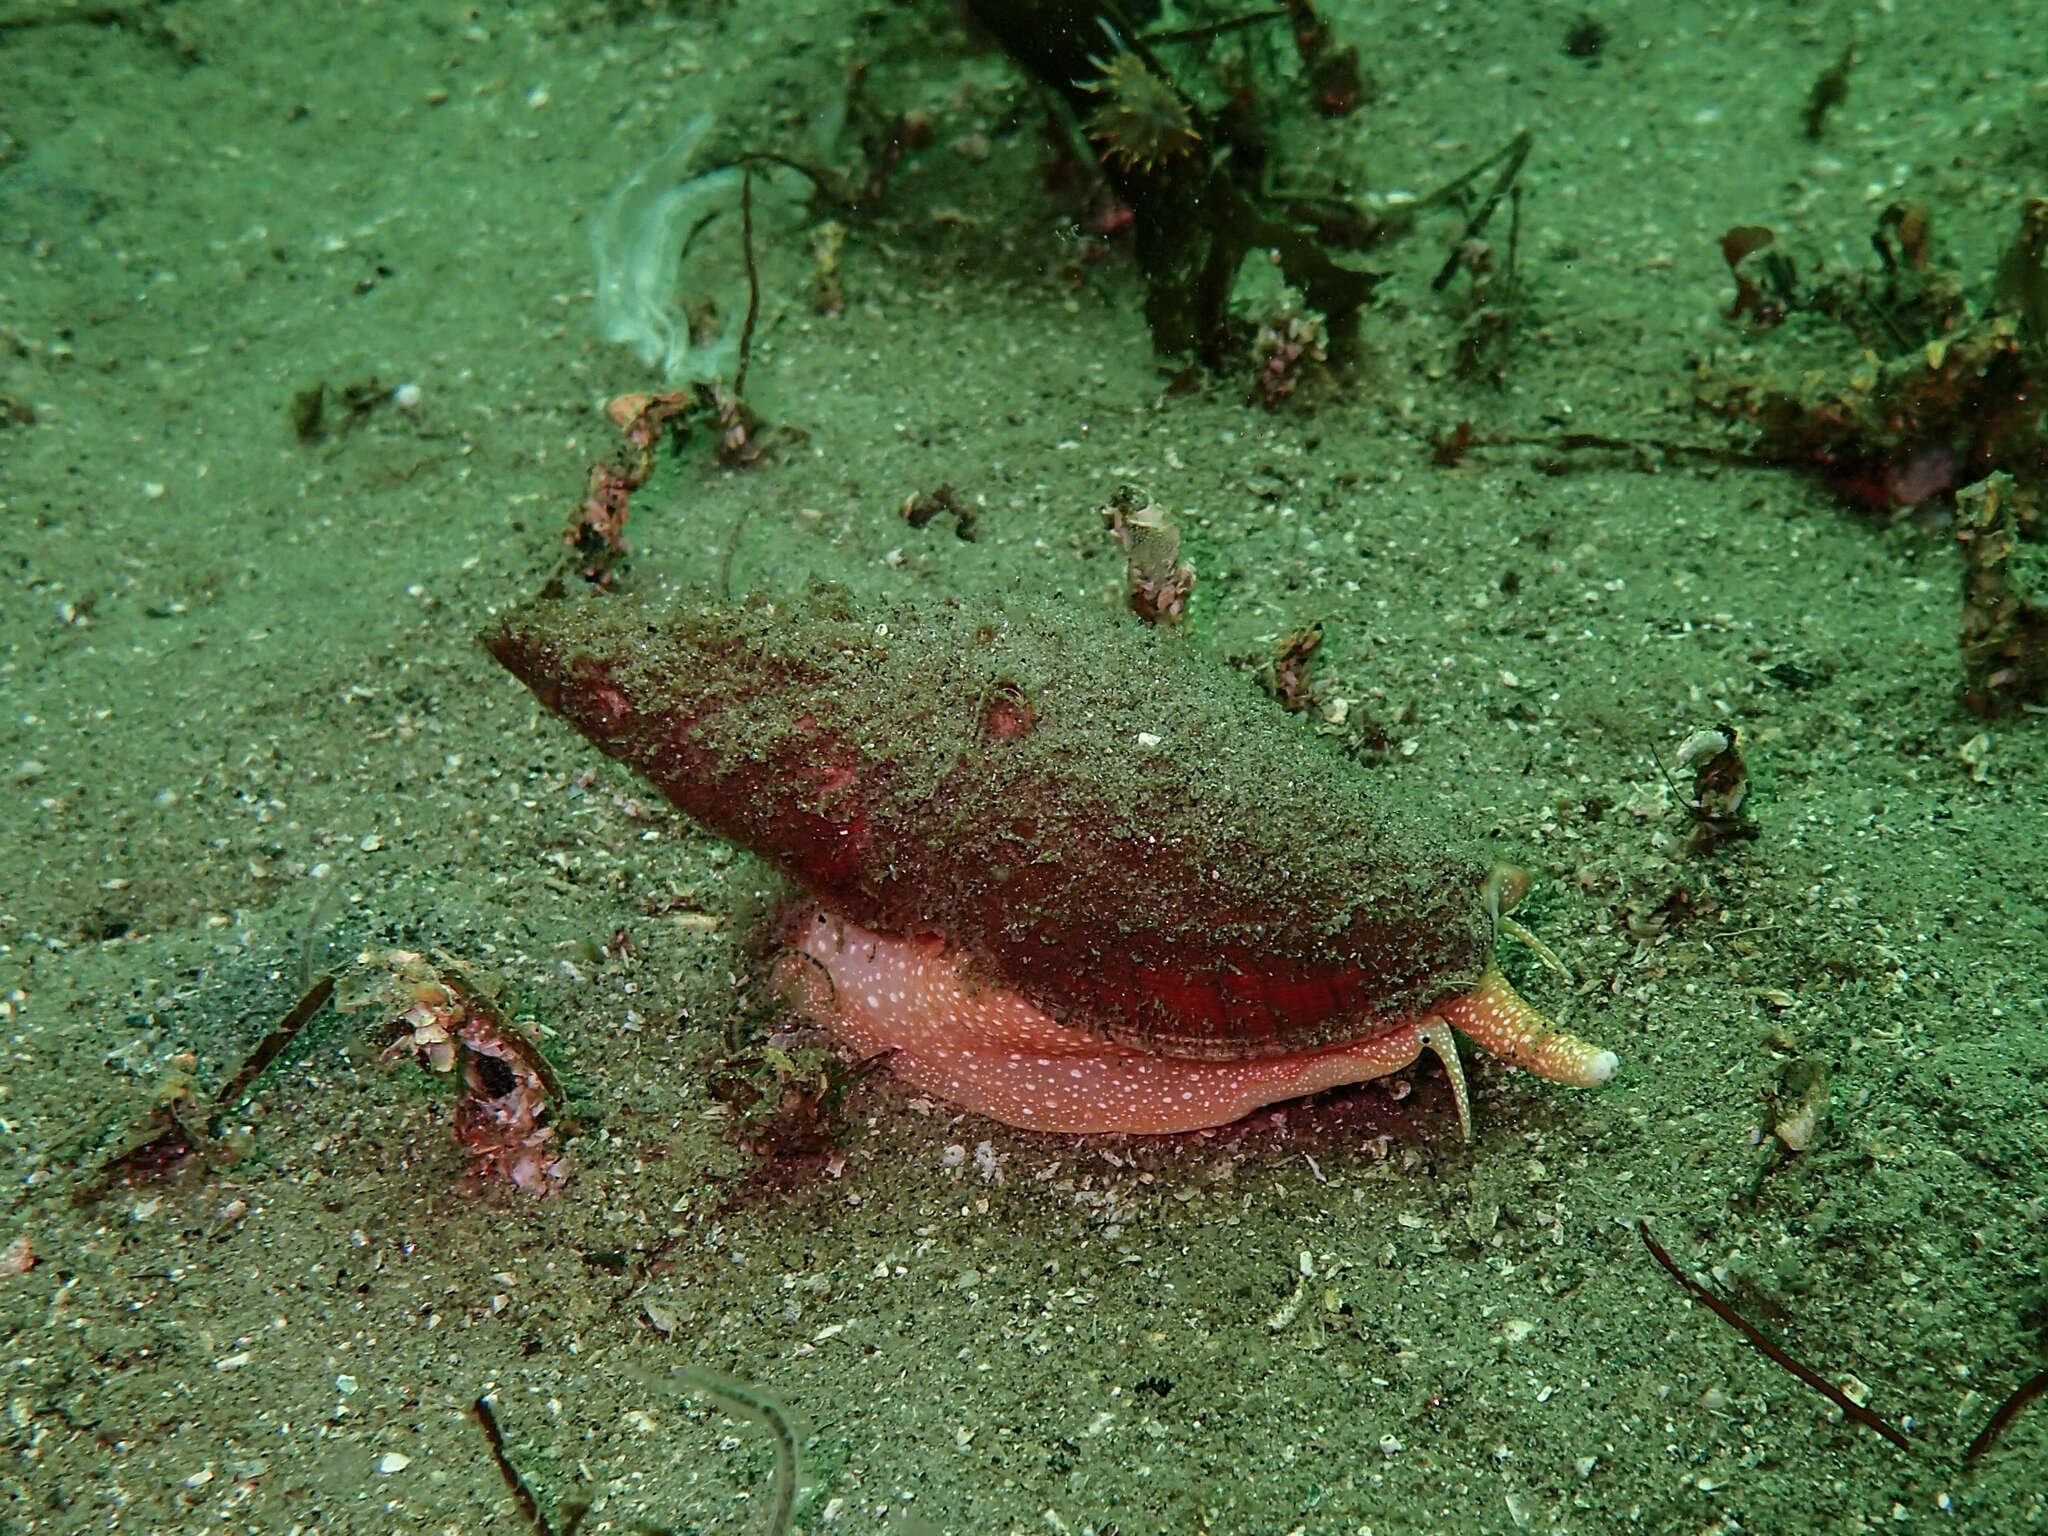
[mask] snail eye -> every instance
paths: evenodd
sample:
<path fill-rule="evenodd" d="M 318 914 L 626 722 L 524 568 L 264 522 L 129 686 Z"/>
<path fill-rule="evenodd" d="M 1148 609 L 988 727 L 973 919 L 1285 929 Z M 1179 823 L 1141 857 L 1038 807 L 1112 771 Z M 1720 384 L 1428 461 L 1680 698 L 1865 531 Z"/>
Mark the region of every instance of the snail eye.
<path fill-rule="evenodd" d="M 1513 909 L 1528 892 L 1532 881 L 1526 871 L 1517 866 L 1502 862 L 1495 864 L 1482 883 L 1481 894 L 1490 916 L 1498 920 L 1501 915 Z"/>

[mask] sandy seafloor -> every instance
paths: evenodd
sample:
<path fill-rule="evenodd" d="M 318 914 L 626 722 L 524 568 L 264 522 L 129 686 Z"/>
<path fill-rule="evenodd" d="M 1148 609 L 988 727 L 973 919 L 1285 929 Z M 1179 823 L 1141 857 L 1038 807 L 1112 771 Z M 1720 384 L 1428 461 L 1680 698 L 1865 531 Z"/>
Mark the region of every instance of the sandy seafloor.
<path fill-rule="evenodd" d="M 1887 528 L 1790 472 L 1637 456 L 1495 451 L 1434 468 L 1429 439 L 1463 417 L 1487 431 L 1723 441 L 1689 406 L 1695 362 L 1739 357 L 1719 233 L 1763 221 L 1809 259 L 1863 266 L 1877 211 L 1901 195 L 1933 207 L 1945 260 L 1981 293 L 2025 195 L 2048 191 L 2048 43 L 2009 6 L 1629 7 L 1594 64 L 1565 54 L 1571 6 L 1329 5 L 1339 36 L 1363 44 L 1377 99 L 1286 152 L 1380 191 L 1434 187 L 1528 126 L 1524 326 L 1502 389 L 1449 373 L 1458 300 L 1429 291 L 1453 219 L 1391 247 L 1360 364 L 1268 413 L 1237 378 L 1169 396 L 1127 251 L 1087 260 L 1076 197 L 1044 189 L 1040 105 L 938 5 L 181 4 L 85 23 L 51 0 L 0 4 L 0 384 L 38 419 L 0 427 L 5 823 L 0 848 L 2 1246 L 27 1236 L 38 1263 L 0 1283 L 0 1531 L 523 1531 L 468 1406 L 488 1390 L 547 1509 L 594 1500 L 584 1531 L 761 1532 L 769 1514 L 769 1436 L 651 1375 L 681 1362 L 751 1381 L 802 1421 L 805 1531 L 916 1533 L 2020 1532 L 2048 1528 L 2048 1415 L 2036 1404 L 1973 1466 L 1958 1453 L 2048 1343 L 2043 722 L 1983 725 L 1957 704 L 1958 561 L 1938 506 Z M 588 226 L 612 188 L 705 108 L 734 145 L 790 143 L 863 57 L 881 103 L 925 108 L 937 133 L 847 237 L 843 317 L 771 281 L 748 394 L 794 437 L 749 472 L 720 473 L 699 440 L 635 504 L 635 585 L 704 579 L 738 525 L 735 584 L 768 592 L 829 576 L 869 602 L 1113 604 L 1121 570 L 1094 508 L 1127 480 L 1181 512 L 1199 573 L 1194 639 L 1231 689 L 1278 632 L 1321 618 L 1326 689 L 1391 722 L 1408 751 L 1369 769 L 1540 879 L 1524 914 L 1577 980 L 1506 955 L 1532 998 L 1623 1056 L 1614 1084 L 1579 1092 L 1474 1061 L 1481 1133 L 1461 1146 L 1436 1066 L 1211 1134 L 1153 1141 L 1027 1136 L 868 1080 L 830 1173 L 771 1181 L 721 1133 L 705 1081 L 741 1018 L 763 868 L 676 818 L 535 707 L 473 644 L 480 624 L 561 569 L 560 526 L 614 435 L 602 402 L 653 377 L 593 332 Z M 210 1172 L 75 1202 L 99 1155 L 186 1054 L 218 1086 L 319 969 L 391 943 L 459 955 L 509 982 L 592 1113 L 558 1197 L 467 1191 L 445 1099 L 358 1018 L 263 1088 Z M 1721 719 L 1747 734 L 1758 839 L 1701 859 L 1654 763 Z M 1651 1265 L 1633 1226 L 1646 1218 L 1677 1257 L 1911 1435 L 1901 1453 L 1770 1364 Z M 293 393 L 368 382 L 419 392 L 310 447 L 289 429 Z M 1799 1059 L 1825 1069 L 1829 1111 L 1808 1151 L 1772 1149 L 1770 1096 Z M 1817 144 L 1798 132 L 1800 98 L 1853 34 L 1852 93 Z M 975 542 L 903 523 L 902 501 L 944 482 L 981 506 Z"/>

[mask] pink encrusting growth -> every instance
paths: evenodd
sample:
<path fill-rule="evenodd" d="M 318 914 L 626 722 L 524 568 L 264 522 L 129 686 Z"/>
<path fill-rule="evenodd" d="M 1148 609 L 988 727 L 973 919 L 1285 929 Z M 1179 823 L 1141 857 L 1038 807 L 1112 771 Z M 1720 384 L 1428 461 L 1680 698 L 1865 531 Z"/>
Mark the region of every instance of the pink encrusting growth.
<path fill-rule="evenodd" d="M 1224 1123 L 1259 1105 L 1399 1069 L 1427 1044 L 1456 1065 L 1448 1025 L 1531 1069 L 1571 1082 L 1601 1081 L 1613 1057 L 1553 1032 L 1490 969 L 1502 884 L 1483 859 L 1399 801 L 1415 780 L 1368 776 L 1178 640 L 1082 607 L 1053 612 L 953 605 L 866 618 L 829 593 L 780 604 L 644 603 L 615 598 L 538 604 L 509 616 L 485 644 L 542 702 L 703 825 L 773 863 L 824 917 L 797 941 L 831 981 L 823 1012 L 856 1052 L 894 1051 L 895 1069 L 927 1090 L 1014 1124 L 1048 1129 L 1163 1131 Z"/>

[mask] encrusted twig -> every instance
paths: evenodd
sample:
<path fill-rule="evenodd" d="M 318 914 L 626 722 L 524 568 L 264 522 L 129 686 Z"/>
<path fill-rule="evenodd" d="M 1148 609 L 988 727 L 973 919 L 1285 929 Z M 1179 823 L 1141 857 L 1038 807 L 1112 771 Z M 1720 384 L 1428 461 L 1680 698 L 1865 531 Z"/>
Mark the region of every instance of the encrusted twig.
<path fill-rule="evenodd" d="M 744 166 L 742 176 L 741 210 L 742 214 L 742 246 L 748 286 L 748 305 L 738 344 L 737 361 L 732 391 L 734 397 L 743 398 L 750 359 L 751 347 L 759 313 L 760 287 L 753 235 L 752 167 Z"/>
<path fill-rule="evenodd" d="M 521 1514 L 537 1536 L 556 1536 L 531 1486 L 511 1460 L 489 1397 L 478 1397 L 472 1407 L 472 1413 L 484 1434 L 496 1465 Z M 562 1529 L 561 1536 L 573 1536 L 591 1507 L 586 1504 L 567 1505 L 569 1516 Z"/>
<path fill-rule="evenodd" d="M 696 394 L 686 390 L 657 393 L 633 393 L 617 397 L 606 404 L 606 414 L 624 431 L 625 443 L 614 459 L 591 467 L 585 497 L 573 512 L 563 538 L 577 554 L 583 579 L 597 587 L 609 586 L 615 567 L 632 548 L 624 534 L 632 494 L 645 484 L 654 469 L 654 446 L 671 424 L 697 407 Z"/>
<path fill-rule="evenodd" d="M 1964 1453 L 1965 1462 L 1973 1461 L 1992 1446 L 2014 1416 L 2033 1399 L 2048 1391 L 2048 1369 L 2044 1369 L 2019 1387 L 2001 1403 L 1983 1429 L 1972 1441 Z"/>
<path fill-rule="evenodd" d="M 1120 488 L 1101 512 L 1111 533 L 1128 556 L 1127 596 L 1130 609 L 1148 624 L 1169 629 L 1182 620 L 1196 580 L 1193 564 L 1180 558 L 1181 534 L 1170 513 L 1129 485 Z"/>
<path fill-rule="evenodd" d="M 213 1159 L 222 1122 L 238 1108 L 260 1076 L 298 1039 L 308 1024 L 323 1010 L 334 992 L 334 978 L 323 975 L 303 994 L 281 1022 L 260 1041 L 226 1085 L 202 1108 L 197 1085 L 190 1072 L 196 1062 L 189 1056 L 179 1058 L 159 1082 L 148 1111 L 129 1132 L 121 1149 L 100 1163 L 93 1175 L 71 1195 L 78 1204 L 98 1200 L 119 1184 L 137 1185 L 181 1174 L 200 1160 Z"/>
<path fill-rule="evenodd" d="M 1671 1276 L 1725 1322 L 1738 1331 L 1760 1352 L 1834 1403 L 1843 1413 L 1907 1451 L 1913 1447 L 1903 1432 L 1852 1399 L 1813 1370 L 1793 1358 L 1722 1299 L 1686 1274 L 1651 1235 L 1645 1221 L 1637 1227 L 1651 1255 Z"/>
<path fill-rule="evenodd" d="M 298 1037 L 303 1030 L 324 1008 L 333 995 L 335 982 L 331 975 L 322 975 L 313 983 L 279 1024 L 269 1032 L 245 1060 L 235 1075 L 215 1098 L 209 1130 L 209 1134 L 217 1134 L 220 1122 L 239 1105 L 256 1080 Z"/>

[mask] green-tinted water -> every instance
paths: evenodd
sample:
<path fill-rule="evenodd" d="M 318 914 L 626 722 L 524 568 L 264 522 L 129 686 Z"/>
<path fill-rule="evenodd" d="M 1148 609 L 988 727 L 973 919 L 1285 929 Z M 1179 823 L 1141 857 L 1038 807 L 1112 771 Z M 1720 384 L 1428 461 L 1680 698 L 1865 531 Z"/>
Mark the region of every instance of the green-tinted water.
<path fill-rule="evenodd" d="M 1277 110 L 1268 176 L 1395 212 L 1530 131 L 1507 350 L 1474 313 L 1470 276 L 1431 289 L 1466 214 L 1445 206 L 1358 260 L 1386 270 L 1353 358 L 1264 409 L 1254 358 L 1182 388 L 1151 351 L 1135 257 L 1045 129 L 1049 103 L 948 5 L 0 3 L 0 762 L 13 796 L 0 843 L 0 1143 L 9 1187 L 0 1244 L 35 1267 L 0 1280 L 0 1531 L 523 1531 L 470 1405 L 491 1391 L 510 1452 L 551 1514 L 587 1502 L 583 1531 L 761 1532 L 775 1503 L 776 1415 L 685 1391 L 709 1372 L 768 1396 L 803 1439 L 799 1530 L 868 1533 L 1292 1533 L 2027 1531 L 2048 1527 L 2041 1403 L 1971 1468 L 1956 1454 L 2042 1357 L 2048 759 L 2037 714 L 1985 724 L 1958 705 L 1961 568 L 1940 502 L 1889 527 L 1791 472 L 1657 452 L 1565 450 L 1563 434 L 1720 445 L 1729 426 L 1692 410 L 1695 366 L 1855 369 L 1854 338 L 1810 313 L 1762 337 L 1731 324 L 1722 232 L 1767 223 L 1805 268 L 1874 269 L 1869 232 L 1897 199 L 1934 210 L 1938 260 L 1983 299 L 2024 197 L 2048 191 L 2048 55 L 2006 6 L 1896 6 L 1858 15 L 1669 4 L 1612 11 L 1596 54 L 1569 52 L 1575 9 L 1327 4 L 1371 87 L 1356 114 L 1326 121 L 1272 83 L 1297 68 L 1284 29 L 1227 34 L 1178 67 L 1219 107 L 1243 58 Z M 1149 1141 L 1035 1138 L 913 1098 L 878 1072 L 847 1088 L 845 1138 L 818 1164 L 764 1171 L 724 1134 L 721 1061 L 755 1040 L 767 878 L 541 714 L 472 641 L 489 616 L 566 569 L 560 529 L 618 436 L 603 402 L 663 381 L 601 330 L 592 231 L 619 187 L 708 111 L 707 157 L 767 149 L 853 171 L 863 130 L 913 110 L 930 125 L 843 229 L 843 314 L 817 312 L 819 220 L 764 200 L 749 402 L 778 432 L 752 468 L 721 470 L 702 432 L 635 497 L 623 582 L 779 592 L 824 576 L 876 610 L 914 601 L 1113 607 L 1125 567 L 1096 510 L 1127 482 L 1176 511 L 1197 574 L 1190 641 L 1241 689 L 1284 632 L 1320 619 L 1322 706 L 1362 763 L 1540 882 L 1519 913 L 1576 979 L 1505 951 L 1528 996 L 1623 1057 L 1615 1083 L 1580 1092 L 1474 1062 L 1480 1135 L 1464 1147 L 1435 1066 L 1205 1135 Z M 324 1025 L 231 1121 L 211 1168 L 71 1199 L 168 1084 L 223 1084 L 316 972 L 395 945 L 481 966 L 537 1024 L 586 1126 L 561 1195 L 469 1190 L 444 1087 L 385 1063 L 366 1014 Z M 1703 856 L 1659 768 L 1699 728 L 1740 726 L 1758 837 Z M 1761 1357 L 1652 1265 L 1632 1227 L 1646 1217 L 1675 1258 L 1912 1438 L 1901 1454 Z M 729 326 L 746 289 L 727 208 L 682 269 Z M 1853 35 L 1849 96 L 1808 140 L 1801 106 Z M 1432 445 L 1468 419 L 1479 435 L 1541 440 L 1434 464 Z M 973 514 L 911 526 L 901 509 L 945 484 Z M 1797 1155 L 1770 1133 L 1817 1090 L 1824 1106 Z M 1243 317 L 1285 324 L 1278 284 L 1246 284 Z M 319 430 L 294 434 L 293 398 L 324 383 Z"/>

